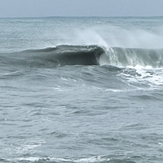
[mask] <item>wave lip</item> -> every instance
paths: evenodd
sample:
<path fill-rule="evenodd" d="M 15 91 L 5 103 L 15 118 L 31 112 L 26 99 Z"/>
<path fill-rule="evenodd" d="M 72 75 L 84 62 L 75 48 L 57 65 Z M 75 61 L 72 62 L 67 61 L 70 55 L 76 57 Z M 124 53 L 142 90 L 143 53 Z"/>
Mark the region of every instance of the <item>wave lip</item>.
<path fill-rule="evenodd" d="M 103 55 L 104 51 L 101 47 L 97 46 L 93 45 L 95 46 L 59 46 L 56 48 L 57 54 L 55 57 L 64 64 L 65 61 L 65 64 L 76 65 L 97 65 L 99 64 L 98 60 L 102 53 Z"/>
<path fill-rule="evenodd" d="M 38 66 L 42 64 L 45 65 L 63 66 L 66 65 L 98 65 L 99 63 L 99 57 L 104 53 L 104 49 L 101 47 L 95 45 L 87 46 L 83 46 L 77 45 L 79 46 L 67 45 L 60 45 L 54 48 L 50 48 L 35 50 L 28 50 L 20 53 L 24 54 L 24 56 L 28 58 L 28 61 L 30 61 L 30 65 L 38 65 Z"/>

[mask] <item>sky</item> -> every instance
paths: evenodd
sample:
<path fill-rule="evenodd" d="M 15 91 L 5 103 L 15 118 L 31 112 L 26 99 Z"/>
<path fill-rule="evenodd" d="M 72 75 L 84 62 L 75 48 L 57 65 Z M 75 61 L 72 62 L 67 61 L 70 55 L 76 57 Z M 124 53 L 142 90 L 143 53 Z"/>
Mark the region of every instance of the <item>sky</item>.
<path fill-rule="evenodd" d="M 113 17 L 122 16 L 120 17 L 129 16 L 163 16 L 163 0 L 0 0 L 0 17 L 38 17 L 59 16 L 64 16 L 71 17 L 69 16 L 77 17 L 75 16 L 83 17 L 81 16 L 87 17 L 91 16 L 108 17 Z"/>

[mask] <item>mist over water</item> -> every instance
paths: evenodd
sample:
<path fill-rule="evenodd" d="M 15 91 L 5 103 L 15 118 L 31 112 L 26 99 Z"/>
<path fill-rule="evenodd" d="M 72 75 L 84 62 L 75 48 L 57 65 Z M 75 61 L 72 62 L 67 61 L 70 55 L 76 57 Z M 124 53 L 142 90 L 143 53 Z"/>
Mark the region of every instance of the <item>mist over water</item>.
<path fill-rule="evenodd" d="M 87 20 L 84 18 L 46 18 L 34 19 L 36 18 L 28 19 L 8 19 L 8 22 L 6 24 L 6 19 L 1 19 L 1 39 L 4 39 L 1 42 L 1 51 L 10 51 L 12 50 L 17 51 L 29 49 L 40 49 L 48 47 L 52 47 L 59 44 L 82 45 L 98 45 L 103 46 L 108 48 L 112 47 L 135 48 L 141 48 L 158 49 L 162 48 L 162 32 L 163 34 L 162 25 L 162 18 L 157 17 L 155 18 L 148 19 L 144 18 L 128 18 L 122 21 L 123 18 L 87 18 Z M 7 38 L 6 36 L 11 36 Z M 10 29 L 12 26 L 12 30 Z"/>
<path fill-rule="evenodd" d="M 163 87 L 163 17 L 141 18 L 64 18 L 60 17 L 56 18 L 50 18 L 26 18 L 0 19 L 0 126 L 1 130 L 0 135 L 0 162 L 15 163 L 44 163 L 80 163 L 102 163 L 106 162 L 111 163 L 162 163 L 163 140 L 162 101 L 163 95 L 162 91 Z"/>

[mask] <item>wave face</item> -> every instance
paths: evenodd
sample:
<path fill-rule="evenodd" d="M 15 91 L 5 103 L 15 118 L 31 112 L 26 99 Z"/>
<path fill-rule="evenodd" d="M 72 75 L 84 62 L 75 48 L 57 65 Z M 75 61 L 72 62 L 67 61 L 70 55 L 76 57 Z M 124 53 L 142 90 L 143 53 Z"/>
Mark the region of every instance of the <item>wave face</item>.
<path fill-rule="evenodd" d="M 100 56 L 104 53 L 104 49 L 98 46 L 93 45 L 91 46 L 81 46 L 65 45 L 61 45 L 53 48 L 40 49 L 36 50 L 27 50 L 15 53 L 5 54 L 1 55 L 1 63 L 4 63 L 10 65 L 26 65 L 30 67 L 43 67 L 41 66 L 50 67 L 55 67 L 67 65 L 98 65 L 99 63 L 98 61 Z"/>

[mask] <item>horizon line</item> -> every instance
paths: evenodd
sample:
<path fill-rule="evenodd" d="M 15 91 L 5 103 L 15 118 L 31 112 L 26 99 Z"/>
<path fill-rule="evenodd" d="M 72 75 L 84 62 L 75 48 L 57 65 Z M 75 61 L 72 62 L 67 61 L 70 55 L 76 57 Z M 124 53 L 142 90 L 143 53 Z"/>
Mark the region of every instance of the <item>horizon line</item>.
<path fill-rule="evenodd" d="M 12 19 L 17 18 L 150 18 L 163 17 L 163 16 L 3 16 L 5 17 L 1 16 L 3 17 L 0 16 L 0 19 L 7 19 L 7 18 L 11 19 L 14 18 Z"/>

